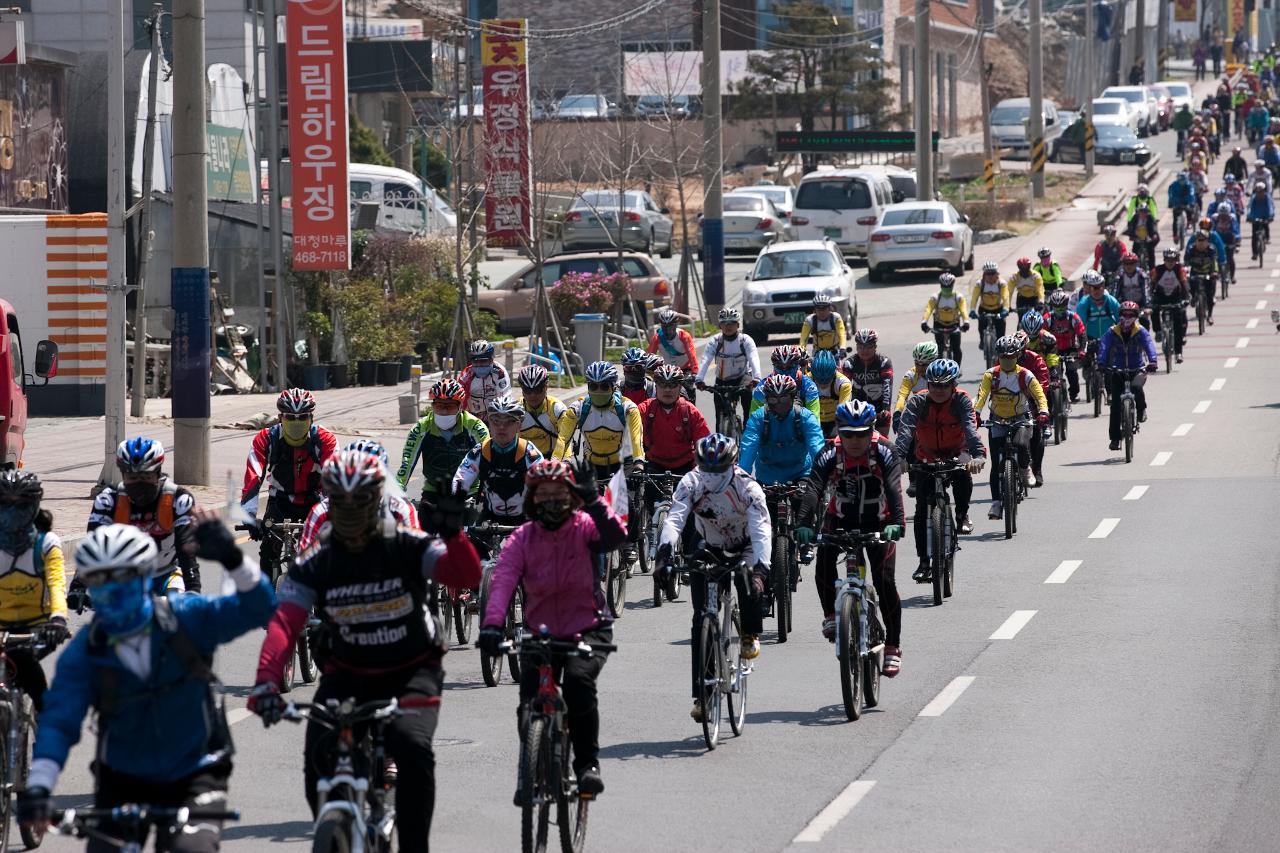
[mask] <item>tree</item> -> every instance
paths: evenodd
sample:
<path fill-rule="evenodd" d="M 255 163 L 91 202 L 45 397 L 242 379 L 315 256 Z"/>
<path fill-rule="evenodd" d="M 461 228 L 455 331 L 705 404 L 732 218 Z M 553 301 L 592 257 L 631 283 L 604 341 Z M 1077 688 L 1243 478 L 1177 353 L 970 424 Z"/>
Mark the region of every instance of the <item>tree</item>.
<path fill-rule="evenodd" d="M 415 170 L 418 175 L 422 176 L 431 187 L 442 192 L 449 186 L 451 171 L 448 159 L 444 151 L 429 140 L 424 139 L 419 141 L 415 147 L 414 156 Z"/>
<path fill-rule="evenodd" d="M 349 116 L 349 154 L 351 162 L 393 167 L 394 162 L 381 143 L 374 131 L 361 123 L 357 116 L 353 114 Z"/>

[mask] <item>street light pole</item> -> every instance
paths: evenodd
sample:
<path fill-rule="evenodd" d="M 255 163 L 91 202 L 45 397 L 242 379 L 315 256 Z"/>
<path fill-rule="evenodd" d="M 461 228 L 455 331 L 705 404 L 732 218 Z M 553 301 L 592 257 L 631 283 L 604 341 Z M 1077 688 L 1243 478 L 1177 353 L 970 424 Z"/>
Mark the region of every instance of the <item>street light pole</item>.
<path fill-rule="evenodd" d="M 917 176 L 917 198 L 930 199 L 934 198 L 933 179 L 932 124 L 930 84 L 931 77 L 930 34 L 931 19 L 930 10 L 930 0 L 916 0 L 914 82 Z"/>
<path fill-rule="evenodd" d="M 1094 45 L 1095 34 L 1094 29 L 1094 0 L 1085 0 L 1084 49 L 1085 81 L 1085 92 L 1083 101 L 1085 129 L 1084 162 L 1086 177 L 1091 179 L 1094 175 L 1095 160 L 1093 148 L 1089 140 L 1093 129 L 1093 99 L 1095 94 Z"/>

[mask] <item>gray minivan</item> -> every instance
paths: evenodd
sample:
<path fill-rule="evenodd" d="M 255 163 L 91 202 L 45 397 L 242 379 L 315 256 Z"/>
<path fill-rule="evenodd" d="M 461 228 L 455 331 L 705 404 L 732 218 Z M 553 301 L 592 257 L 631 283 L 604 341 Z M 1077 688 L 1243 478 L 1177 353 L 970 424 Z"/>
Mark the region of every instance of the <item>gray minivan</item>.
<path fill-rule="evenodd" d="M 990 119 L 994 141 L 997 148 L 1011 148 L 1013 158 L 1028 158 L 1030 153 L 1030 143 L 1027 136 L 1027 126 L 1030 115 L 1030 98 L 1023 97 L 1001 100 L 992 111 Z M 1048 99 L 1042 99 L 1042 106 L 1044 125 L 1044 136 L 1050 160 L 1056 160 L 1065 128 L 1059 116 L 1056 103 Z"/>

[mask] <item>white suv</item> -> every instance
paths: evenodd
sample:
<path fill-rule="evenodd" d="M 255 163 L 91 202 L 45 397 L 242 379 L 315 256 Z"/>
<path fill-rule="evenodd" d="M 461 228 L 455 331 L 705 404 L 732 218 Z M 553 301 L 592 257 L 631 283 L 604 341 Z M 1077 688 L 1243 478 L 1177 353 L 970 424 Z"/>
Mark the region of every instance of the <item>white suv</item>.
<path fill-rule="evenodd" d="M 777 243 L 763 248 L 746 280 L 742 314 L 745 331 L 763 345 L 771 332 L 797 333 L 807 315 L 813 311 L 813 297 L 820 293 L 831 297 L 836 311 L 843 315 L 850 333 L 857 325 L 857 308 L 854 272 L 845 261 L 837 244 L 829 239 Z"/>

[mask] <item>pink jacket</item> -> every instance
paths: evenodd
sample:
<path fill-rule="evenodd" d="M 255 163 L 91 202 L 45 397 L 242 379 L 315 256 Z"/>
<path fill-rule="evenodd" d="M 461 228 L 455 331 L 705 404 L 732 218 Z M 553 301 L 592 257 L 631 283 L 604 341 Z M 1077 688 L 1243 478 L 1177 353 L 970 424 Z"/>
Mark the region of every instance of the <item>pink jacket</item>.
<path fill-rule="evenodd" d="M 504 543 L 495 567 L 482 626 L 499 626 L 503 624 L 507 608 L 516 586 L 522 583 L 525 597 L 523 616 L 526 624 L 534 631 L 545 624 L 553 636 L 565 638 L 587 631 L 608 618 L 606 601 L 597 577 L 595 554 L 614 549 L 626 539 L 626 527 L 601 500 L 577 512 L 559 529 L 551 532 L 536 522 L 523 523 Z"/>

